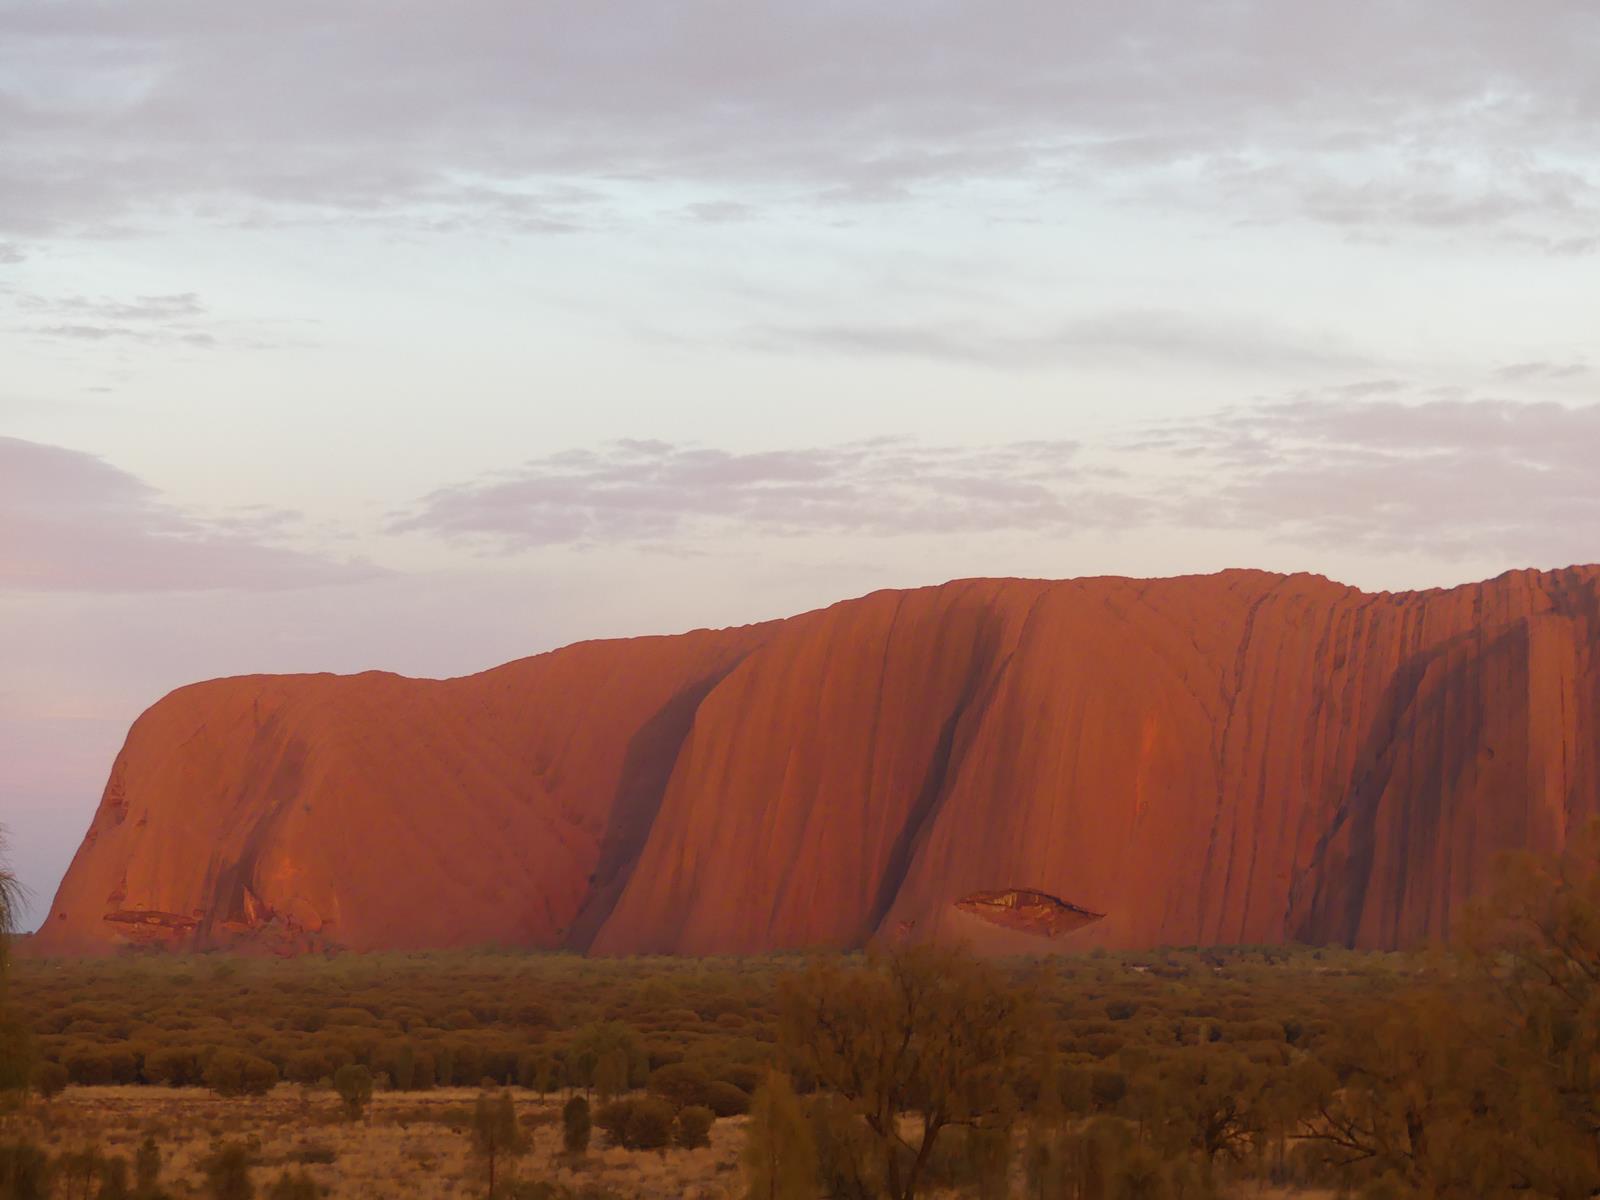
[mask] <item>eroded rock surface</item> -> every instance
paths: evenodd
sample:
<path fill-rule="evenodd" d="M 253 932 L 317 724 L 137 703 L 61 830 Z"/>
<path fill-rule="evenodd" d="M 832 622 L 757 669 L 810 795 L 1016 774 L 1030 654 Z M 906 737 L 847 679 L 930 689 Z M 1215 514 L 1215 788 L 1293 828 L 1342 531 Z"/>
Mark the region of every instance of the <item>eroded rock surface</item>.
<path fill-rule="evenodd" d="M 1600 568 L 1576 568 L 1430 592 L 1368 594 L 1315 577 L 1241 571 L 1183 579 L 981 580 L 872 595 L 769 625 L 576 646 L 462 679 L 429 682 L 385 675 L 230 678 L 178 690 L 139 718 L 113 768 L 103 801 L 35 945 L 40 952 L 96 952 L 127 944 L 303 949 L 455 946 L 494 942 L 624 953 L 703 953 L 860 944 L 873 935 L 964 938 L 996 951 L 1295 940 L 1392 947 L 1443 936 L 1502 848 L 1558 849 L 1570 829 L 1600 810 Z"/>

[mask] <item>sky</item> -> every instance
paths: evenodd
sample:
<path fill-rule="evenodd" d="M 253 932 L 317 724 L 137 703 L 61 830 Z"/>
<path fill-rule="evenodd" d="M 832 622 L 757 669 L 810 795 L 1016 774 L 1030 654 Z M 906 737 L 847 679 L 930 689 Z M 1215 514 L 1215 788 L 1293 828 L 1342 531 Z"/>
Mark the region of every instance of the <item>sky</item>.
<path fill-rule="evenodd" d="M 974 576 L 1174 575 L 1240 566 L 1319 573 L 1369 590 L 1435 587 L 1600 556 L 1600 8 L 1589 0 L 1140 0 L 1093 2 L 430 1 L 0 0 L 0 823 L 37 920 L 88 823 L 129 722 L 173 686 L 218 675 L 319 670 L 459 675 L 579 639 L 675 631 L 783 616 L 872 590 Z"/>

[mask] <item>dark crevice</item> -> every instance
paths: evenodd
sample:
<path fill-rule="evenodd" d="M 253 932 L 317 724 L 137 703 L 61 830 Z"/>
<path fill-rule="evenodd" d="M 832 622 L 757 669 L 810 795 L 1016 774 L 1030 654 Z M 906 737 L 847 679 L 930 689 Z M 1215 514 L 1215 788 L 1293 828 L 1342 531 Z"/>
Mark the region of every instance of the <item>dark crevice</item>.
<path fill-rule="evenodd" d="M 229 944 L 233 935 L 266 923 L 275 915 L 257 899 L 257 869 L 261 854 L 270 841 L 276 825 L 303 792 L 308 750 L 303 740 L 292 735 L 285 738 L 269 776 L 261 784 L 253 773 L 247 773 L 230 806 L 234 812 L 249 812 L 259 796 L 266 799 L 265 811 L 254 821 L 243 840 L 238 857 L 230 864 L 213 863 L 206 892 L 211 901 L 200 916 L 195 933 L 195 949 L 206 949 Z M 264 748 L 273 748 L 281 734 L 280 721 L 273 715 L 256 730 L 251 758 Z"/>
<path fill-rule="evenodd" d="M 654 826 L 672 774 L 702 701 L 736 667 L 737 663 L 697 681 L 676 694 L 639 728 L 628 744 L 596 866 L 584 901 L 562 939 L 564 947 L 586 953 L 621 897 Z"/>
<path fill-rule="evenodd" d="M 945 793 L 955 755 L 956 738 L 963 720 L 978 695 L 996 657 L 1000 639 L 1000 626 L 992 611 L 987 609 L 979 618 L 966 679 L 955 704 L 942 726 L 921 786 L 887 858 L 877 894 L 865 927 L 869 934 L 881 926 L 900 891 L 909 872 L 915 849 Z"/>

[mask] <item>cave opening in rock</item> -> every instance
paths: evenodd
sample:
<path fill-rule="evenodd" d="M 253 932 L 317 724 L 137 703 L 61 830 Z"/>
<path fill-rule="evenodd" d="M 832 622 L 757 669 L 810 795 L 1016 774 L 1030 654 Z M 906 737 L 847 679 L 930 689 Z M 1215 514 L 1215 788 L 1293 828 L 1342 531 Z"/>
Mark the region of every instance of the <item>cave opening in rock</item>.
<path fill-rule="evenodd" d="M 1044 937 L 1055 937 L 1102 919 L 1106 915 L 1071 903 L 1049 893 L 1027 888 L 1011 888 L 998 890 L 974 892 L 955 902 L 957 908 L 998 926 Z"/>

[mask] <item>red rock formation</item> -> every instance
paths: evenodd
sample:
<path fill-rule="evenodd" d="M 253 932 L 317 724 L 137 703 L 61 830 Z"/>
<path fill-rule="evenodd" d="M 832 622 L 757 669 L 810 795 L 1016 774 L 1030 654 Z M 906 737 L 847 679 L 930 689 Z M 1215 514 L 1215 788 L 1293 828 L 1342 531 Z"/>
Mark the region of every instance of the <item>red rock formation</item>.
<path fill-rule="evenodd" d="M 977 581 L 871 596 L 761 627 L 577 646 L 455 681 L 319 676 L 223 680 L 174 692 L 137 721 L 37 945 L 40 952 L 97 951 L 131 941 L 178 945 L 421 947 L 500 942 L 621 952 L 707 953 L 859 944 L 869 937 L 962 937 L 996 951 L 1286 939 L 1396 947 L 1442 936 L 1504 847 L 1559 848 L 1569 828 L 1600 811 L 1600 567 L 1520 573 L 1449 591 L 1369 595 L 1316 577 L 1244 572 L 1169 580 Z"/>
<path fill-rule="evenodd" d="M 632 862 L 699 701 L 765 634 L 762 626 L 665 638 L 585 643 L 453 681 L 412 680 L 384 674 L 233 678 L 182 688 L 139 717 L 112 769 L 105 796 L 33 948 L 41 953 L 100 951 L 121 943 L 261 946 L 286 952 L 331 944 L 360 949 L 501 943 L 553 947 L 563 945 L 601 884 Z"/>

